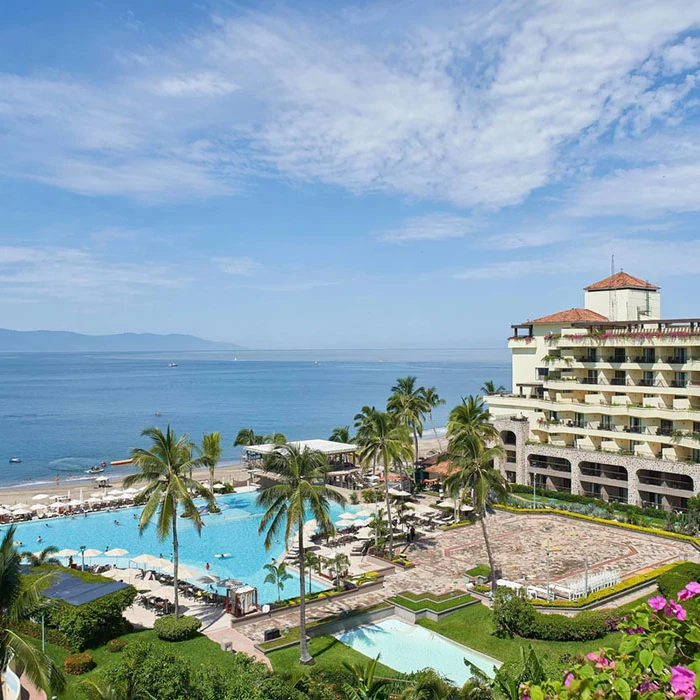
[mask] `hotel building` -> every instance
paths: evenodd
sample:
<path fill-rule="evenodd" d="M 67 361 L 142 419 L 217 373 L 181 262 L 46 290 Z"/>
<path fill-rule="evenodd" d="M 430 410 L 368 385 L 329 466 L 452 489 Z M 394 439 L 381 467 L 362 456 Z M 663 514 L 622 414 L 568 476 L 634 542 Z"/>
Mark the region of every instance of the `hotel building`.
<path fill-rule="evenodd" d="M 605 499 L 677 510 L 686 509 L 688 498 L 700 490 L 700 319 L 665 319 L 661 318 L 660 288 L 620 271 L 585 288 L 584 308 L 575 308 L 514 325 L 508 343 L 512 353 L 512 394 L 486 396 L 494 424 L 498 428 L 506 453 L 499 466 L 510 482 L 572 493 Z"/>

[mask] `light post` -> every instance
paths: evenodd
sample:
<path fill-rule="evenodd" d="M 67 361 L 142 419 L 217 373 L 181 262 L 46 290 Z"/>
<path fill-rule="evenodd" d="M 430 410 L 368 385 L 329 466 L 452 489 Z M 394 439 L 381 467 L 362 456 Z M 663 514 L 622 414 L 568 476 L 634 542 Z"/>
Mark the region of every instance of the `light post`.
<path fill-rule="evenodd" d="M 588 577 L 589 567 L 588 558 L 586 555 L 584 558 L 585 569 L 584 580 L 584 597 L 587 597 L 588 593 Z"/>
<path fill-rule="evenodd" d="M 550 597 L 550 543 L 547 539 L 546 556 L 546 577 L 547 581 L 546 590 L 547 601 L 550 602 L 551 598 Z"/>
<path fill-rule="evenodd" d="M 42 645 L 42 652 L 46 653 L 44 652 L 46 651 L 45 632 L 45 613 L 42 609 L 41 618 L 42 630 L 41 628 L 42 636 L 41 641 Z"/>
<path fill-rule="evenodd" d="M 81 570 L 84 571 L 85 569 L 85 555 L 84 553 L 86 549 L 86 545 L 80 545 L 79 550 L 80 548 L 82 562 L 82 566 Z"/>
<path fill-rule="evenodd" d="M 533 490 L 533 510 L 536 509 L 536 474 L 533 470 L 532 476 Z"/>

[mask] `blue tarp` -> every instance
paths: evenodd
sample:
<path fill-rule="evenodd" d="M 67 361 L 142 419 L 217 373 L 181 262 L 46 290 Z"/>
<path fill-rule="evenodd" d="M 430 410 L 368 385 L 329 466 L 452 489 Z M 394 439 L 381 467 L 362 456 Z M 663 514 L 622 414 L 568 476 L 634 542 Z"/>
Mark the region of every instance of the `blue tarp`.
<path fill-rule="evenodd" d="M 51 586 L 42 591 L 42 595 L 48 598 L 61 600 L 69 604 L 76 606 L 91 602 L 111 593 L 129 587 L 125 583 L 117 581 L 90 583 L 83 581 L 77 577 L 62 571 L 55 579 Z"/>

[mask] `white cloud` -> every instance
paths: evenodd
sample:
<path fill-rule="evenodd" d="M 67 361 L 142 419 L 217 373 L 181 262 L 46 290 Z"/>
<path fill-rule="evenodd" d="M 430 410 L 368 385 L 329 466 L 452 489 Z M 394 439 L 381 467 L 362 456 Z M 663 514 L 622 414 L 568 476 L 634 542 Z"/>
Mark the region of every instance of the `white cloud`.
<path fill-rule="evenodd" d="M 239 285 L 240 287 L 248 289 L 266 292 L 293 292 L 306 291 L 318 288 L 332 286 L 334 282 L 324 281 L 305 280 L 307 281 L 297 281 L 257 284 Z"/>
<path fill-rule="evenodd" d="M 213 195 L 236 191 L 248 174 L 281 176 L 295 182 L 324 182 L 358 192 L 380 191 L 488 210 L 520 203 L 534 190 L 570 175 L 566 151 L 582 139 L 595 145 L 602 135 L 638 139 L 651 125 L 681 121 L 692 106 L 697 42 L 682 35 L 700 22 L 698 0 L 570 0 L 563 2 L 505 0 L 492 4 L 459 2 L 410 12 L 410 3 L 386 3 L 376 12 L 327 12 L 312 18 L 283 10 L 219 17 L 210 25 L 152 48 L 141 26 L 142 52 L 113 66 L 122 73 L 96 84 L 57 74 L 0 75 L 0 149 L 4 153 L 3 176 L 35 179 L 84 194 L 121 194 L 152 198 Z M 137 21 L 130 15 L 124 20 L 137 29 Z"/>
<path fill-rule="evenodd" d="M 0 291 L 4 296 L 19 295 L 41 299 L 54 297 L 67 298 L 87 303 L 94 303 L 97 299 L 113 301 L 123 297 L 142 294 L 149 289 L 158 288 L 173 289 L 189 282 L 187 275 L 175 271 L 169 267 L 152 263 L 137 263 L 108 261 L 97 257 L 89 251 L 74 248 L 46 247 L 31 248 L 8 246 L 0 246 Z"/>
<path fill-rule="evenodd" d="M 377 236 L 380 240 L 397 243 L 422 240 L 429 240 L 433 241 L 463 237 L 474 231 L 476 226 L 474 220 L 466 217 L 462 217 L 445 214 L 434 214 L 422 216 L 413 217 L 405 221 L 398 227 L 383 231 Z"/>
<path fill-rule="evenodd" d="M 213 259 L 214 264 L 223 272 L 230 275 L 239 276 L 253 276 L 263 269 L 262 265 L 250 257 L 219 257 Z"/>

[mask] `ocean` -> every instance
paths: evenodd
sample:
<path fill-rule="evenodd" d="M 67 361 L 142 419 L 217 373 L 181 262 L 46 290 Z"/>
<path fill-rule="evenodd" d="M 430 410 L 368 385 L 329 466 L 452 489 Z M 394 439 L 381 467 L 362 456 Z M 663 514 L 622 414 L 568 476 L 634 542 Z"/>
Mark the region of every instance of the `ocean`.
<path fill-rule="evenodd" d="M 414 374 L 422 386 L 435 386 L 447 403 L 434 411 L 435 426 L 444 426 L 449 409 L 464 395 L 477 392 L 485 380 L 510 386 L 509 354 L 506 349 L 451 350 L 249 351 L 226 353 L 0 353 L 0 486 L 52 483 L 58 473 L 62 483 L 85 478 L 85 470 L 95 463 L 127 458 L 131 447 L 146 445 L 140 434 L 145 427 L 171 424 L 178 433 L 186 432 L 198 442 L 204 432 L 221 431 L 224 461 L 236 461 L 242 452 L 231 444 L 240 428 L 252 427 L 260 434 L 282 432 L 290 439 L 328 438 L 335 425 L 352 425 L 353 417 L 364 404 L 382 408 L 396 378 Z M 21 458 L 21 464 L 9 464 L 11 457 Z"/>

